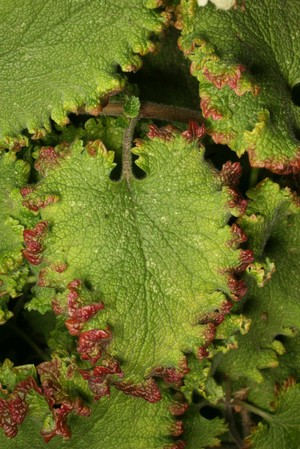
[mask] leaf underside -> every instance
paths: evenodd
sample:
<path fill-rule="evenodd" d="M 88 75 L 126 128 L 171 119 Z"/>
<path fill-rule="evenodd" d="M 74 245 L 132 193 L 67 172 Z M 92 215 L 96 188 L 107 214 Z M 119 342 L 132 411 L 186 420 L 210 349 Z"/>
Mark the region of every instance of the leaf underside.
<path fill-rule="evenodd" d="M 194 0 L 182 0 L 182 15 L 178 21 L 178 26 L 183 29 L 180 45 L 192 63 L 191 70 L 200 83 L 201 109 L 207 120 L 208 129 L 215 142 L 226 144 L 240 155 L 247 151 L 252 166 L 257 167 L 265 167 L 277 173 L 298 173 L 300 169 L 300 149 L 299 138 L 300 108 L 292 102 L 293 89 L 299 81 L 299 60 L 300 40 L 299 33 L 300 3 L 294 0 L 289 0 L 283 3 L 279 0 L 252 0 L 244 4 L 225 12 L 219 10 L 210 4 L 203 8 L 199 8 Z"/>

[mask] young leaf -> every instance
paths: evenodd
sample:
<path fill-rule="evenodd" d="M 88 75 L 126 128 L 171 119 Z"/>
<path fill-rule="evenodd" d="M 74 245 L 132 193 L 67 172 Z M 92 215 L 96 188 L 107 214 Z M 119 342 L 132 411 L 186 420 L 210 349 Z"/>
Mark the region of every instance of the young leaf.
<path fill-rule="evenodd" d="M 244 285 L 233 276 L 235 270 L 243 269 L 251 259 L 251 253 L 236 249 L 239 238 L 227 223 L 231 215 L 244 205 L 230 188 L 222 184 L 222 177 L 203 161 L 203 153 L 196 140 L 191 141 L 166 129 L 151 129 L 158 136 L 137 145 L 134 152 L 139 155 L 138 164 L 146 173 L 145 179 L 123 178 L 118 182 L 111 181 L 109 175 L 113 167 L 113 154 L 107 152 L 101 141 L 91 142 L 84 148 L 79 141 L 70 146 L 41 148 L 36 165 L 44 177 L 25 197 L 25 201 L 31 208 L 41 204 L 40 212 L 42 220 L 31 233 L 34 242 L 39 242 L 44 249 L 35 252 L 29 241 L 24 253 L 34 265 L 39 266 L 39 287 L 53 287 L 58 290 L 52 303 L 55 312 L 62 315 L 71 334 L 79 338 L 78 350 L 82 358 L 96 364 L 104 353 L 120 362 L 124 376 L 117 386 L 129 393 L 142 396 L 151 401 L 159 400 L 159 393 L 151 377 L 158 376 L 177 384 L 187 370 L 185 352 L 193 352 L 201 358 L 207 354 L 206 348 L 214 338 L 215 329 L 230 308 L 229 298 L 238 299 L 244 292 Z M 43 298 L 40 304 L 44 311 Z M 55 194 L 55 202 L 50 202 Z"/>
<path fill-rule="evenodd" d="M 139 113 L 140 109 L 140 101 L 138 97 L 132 96 L 127 98 L 126 99 L 124 106 L 124 113 L 126 117 L 131 118 L 137 117 Z"/>
<path fill-rule="evenodd" d="M 0 121 L 0 142 L 5 146 L 12 144 L 10 137 L 16 138 L 23 129 L 27 128 L 38 137 L 43 127 L 49 129 L 51 117 L 55 122 L 62 124 L 68 122 L 67 113 L 77 111 L 79 107 L 84 106 L 88 112 L 99 112 L 99 97 L 102 101 L 107 95 L 117 92 L 124 86 L 124 80 L 117 74 L 119 65 L 123 71 L 135 71 L 141 66 L 141 60 L 138 55 L 154 50 L 155 46 L 150 39 L 152 33 L 159 33 L 167 19 L 166 15 L 154 10 L 159 3 L 155 0 L 127 0 L 117 3 L 113 0 L 71 1 L 61 1 L 58 9 L 57 2 L 40 0 L 8 1 L 0 0 L 0 18 L 2 25 L 0 32 L 1 49 L 0 64 L 0 100 L 1 104 Z"/>
<path fill-rule="evenodd" d="M 252 0 L 227 12 L 221 11 L 209 4 L 204 8 L 198 6 L 194 0 L 182 0 L 182 11 L 177 25 L 183 30 L 180 44 L 186 54 L 192 62 L 191 71 L 199 79 L 202 111 L 207 120 L 208 131 L 216 142 L 226 144 L 240 155 L 247 151 L 253 167 L 265 167 L 277 173 L 294 173 L 300 171 L 300 148 L 298 131 L 300 123 L 299 101 L 293 104 L 294 90 L 299 82 L 299 55 L 300 46 L 299 31 L 300 3 L 294 0 L 288 0 L 282 4 L 281 0 Z"/>

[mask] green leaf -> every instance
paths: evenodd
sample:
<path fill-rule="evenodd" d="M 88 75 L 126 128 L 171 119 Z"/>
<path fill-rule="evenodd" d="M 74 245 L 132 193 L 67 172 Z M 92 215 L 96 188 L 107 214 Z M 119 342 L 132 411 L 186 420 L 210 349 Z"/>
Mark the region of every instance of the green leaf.
<path fill-rule="evenodd" d="M 300 170 L 300 151 L 298 131 L 300 124 L 300 116 L 299 107 L 292 102 L 293 89 L 299 81 L 299 57 L 300 45 L 299 32 L 300 4 L 294 0 L 287 0 L 283 6 L 281 0 L 252 0 L 227 12 L 221 11 L 210 4 L 201 9 L 194 0 L 182 0 L 182 9 L 178 24 L 182 29 L 181 47 L 192 62 L 191 70 L 200 82 L 201 108 L 207 120 L 208 131 L 216 142 L 229 145 L 239 156 L 247 151 L 252 166 L 268 168 L 276 173 L 294 173 Z"/>
<path fill-rule="evenodd" d="M 285 390 L 281 391 L 274 406 L 274 411 L 271 415 L 269 412 L 266 416 L 266 421 L 263 423 L 259 423 L 257 430 L 247 439 L 252 449 L 268 449 L 272 448 L 281 449 L 298 449 L 300 437 L 299 415 L 300 403 L 300 384 L 289 386 Z"/>
<path fill-rule="evenodd" d="M 187 444 L 184 449 L 204 449 L 208 447 L 220 445 L 220 441 L 218 437 L 225 432 L 226 432 L 227 428 L 223 420 L 218 418 L 216 418 L 209 420 L 205 418 L 200 415 L 198 407 L 192 406 L 187 412 L 184 416 L 184 426 L 185 432 L 184 434 Z"/>
<path fill-rule="evenodd" d="M 285 335 L 290 336 L 294 335 L 296 329 L 300 330 L 299 281 L 300 259 L 299 255 L 300 241 L 300 211 L 298 198 L 287 189 L 280 189 L 279 185 L 267 179 L 248 192 L 250 200 L 247 212 L 238 222 L 248 235 L 249 246 L 253 249 L 256 262 L 247 268 L 247 278 L 249 286 L 247 298 L 242 306 L 242 311 L 251 321 L 250 331 L 245 335 L 238 337 L 238 344 L 239 348 L 226 354 L 219 368 L 234 378 L 245 376 L 256 382 L 262 382 L 263 376 L 262 369 L 278 366 L 277 354 L 283 354 L 284 348 L 280 340 L 275 337 Z M 257 285 L 257 268 L 258 264 L 263 273 L 266 270 L 268 276 L 261 275 Z M 270 261 L 273 265 L 273 272 L 270 276 L 269 267 Z M 253 266 L 255 273 L 251 275 Z"/>
<path fill-rule="evenodd" d="M 71 143 L 80 138 L 85 144 L 92 140 L 100 139 L 106 147 L 108 151 L 114 151 L 115 155 L 115 161 L 117 165 L 112 176 L 115 180 L 120 177 L 120 173 L 122 161 L 122 151 L 123 139 L 125 130 L 128 126 L 128 119 L 124 116 L 116 117 L 104 116 L 100 116 L 95 118 L 90 118 L 84 122 L 76 126 L 71 124 L 64 126 L 55 125 L 54 129 L 43 138 L 39 140 L 40 144 L 48 146 L 56 145 L 60 143 Z"/>
<path fill-rule="evenodd" d="M 300 380 L 300 334 L 297 334 L 294 338 L 286 337 L 282 338 L 285 351 L 283 355 L 279 356 L 279 366 L 275 368 L 269 369 L 264 371 L 264 383 L 259 383 L 249 382 L 248 387 L 248 393 L 247 395 L 248 401 L 263 409 L 272 411 L 274 403 L 278 394 L 278 385 L 282 385 L 289 379 L 295 379 L 298 383 Z"/>
<path fill-rule="evenodd" d="M 141 60 L 139 55 L 154 50 L 155 44 L 149 39 L 153 33 L 160 33 L 168 16 L 152 9 L 157 7 L 157 0 L 124 0 L 121 4 L 111 0 L 79 0 L 75 2 L 68 0 L 61 1 L 58 9 L 57 2 L 40 0 L 10 1 L 0 0 L 0 18 L 2 25 L 0 32 L 1 49 L 0 64 L 0 100 L 1 104 L 0 123 L 0 140 L 5 147 L 12 144 L 11 136 L 18 141 L 19 133 L 26 128 L 37 137 L 42 133 L 43 127 L 49 130 L 51 117 L 57 123 L 64 124 L 68 122 L 67 112 L 75 112 L 83 105 L 88 112 L 99 112 L 99 101 L 124 87 L 124 79 L 117 74 L 119 65 L 123 71 L 135 71 L 141 66 Z"/>
<path fill-rule="evenodd" d="M 27 182 L 30 168 L 28 164 L 21 160 L 17 160 L 15 154 L 3 153 L 0 154 L 0 212 L 1 234 L 0 245 L 0 325 L 13 315 L 7 310 L 6 303 L 9 296 L 16 297 L 21 290 L 28 273 L 28 268 L 22 266 L 23 260 L 22 252 L 23 246 L 23 235 L 24 225 L 33 225 L 34 219 L 26 208 L 22 206 L 22 198 L 19 189 Z"/>
<path fill-rule="evenodd" d="M 101 443 L 101 449 L 116 449 L 122 447 L 129 449 L 145 449 L 178 448 L 174 440 L 182 431 L 182 423 L 173 415 L 184 410 L 184 405 L 168 391 L 164 391 L 162 400 L 157 403 L 151 404 L 139 398 L 134 398 L 116 390 L 111 390 L 111 395 L 96 402 L 91 402 L 91 396 L 74 376 L 71 359 L 65 367 L 58 359 L 40 365 L 37 369 L 41 377 L 41 388 L 37 387 L 31 376 L 16 385 L 16 389 L 11 392 L 10 387 L 0 398 L 0 424 L 7 436 L 15 437 L 9 440 L 1 429 L 0 434 L 0 445 L 6 449 L 17 448 L 24 449 L 28 447 L 43 448 L 68 448 L 73 449 L 85 447 L 88 435 L 88 446 L 92 449 L 98 449 Z M 17 367 L 7 366 L 6 371 L 11 373 L 9 377 L 13 376 L 13 371 L 19 372 Z M 85 398 L 87 405 L 83 405 L 82 398 Z M 0 380 L 3 377 L 0 368 Z M 27 375 L 32 375 L 29 370 Z"/>
<path fill-rule="evenodd" d="M 199 364 L 199 360 L 194 356 L 190 355 L 188 357 L 188 363 L 189 371 L 184 378 L 184 384 L 180 389 L 189 403 L 192 402 L 193 393 L 196 392 L 211 403 L 216 404 L 222 399 L 224 394 L 223 389 L 215 380 L 213 376 L 214 364 L 214 360 L 218 353 L 226 353 L 234 347 L 237 347 L 236 335 L 239 331 L 242 335 L 249 331 L 249 321 L 245 317 L 233 314 L 229 314 L 217 328 L 215 339 L 209 349 L 208 357 L 205 357 Z"/>
<path fill-rule="evenodd" d="M 232 213 L 238 213 L 237 198 L 229 187 L 222 185 L 221 176 L 203 161 L 203 152 L 196 141 L 189 142 L 183 137 L 165 130 L 157 131 L 159 136 L 140 144 L 133 151 L 139 155 L 138 164 L 146 173 L 146 178 L 111 181 L 109 176 L 113 166 L 113 154 L 106 151 L 101 142 L 90 143 L 84 148 L 79 140 L 69 147 L 42 148 L 35 164 L 45 176 L 24 200 L 30 204 L 39 204 L 42 197 L 48 206 L 40 210 L 42 221 L 34 230 L 34 240 L 41 243 L 43 250 L 27 254 L 34 264 L 40 264 L 39 287 L 56 288 L 57 293 L 52 304 L 56 313 L 63 315 L 71 334 L 79 337 L 79 352 L 82 358 L 94 363 L 101 359 L 101 353 L 120 361 L 124 376 L 118 387 L 156 401 L 151 376 L 162 376 L 170 382 L 178 382 L 186 371 L 185 352 L 192 352 L 203 357 L 215 334 L 215 325 L 228 310 L 228 298 L 237 298 L 240 283 L 231 276 L 234 271 L 243 267 L 250 253 L 237 249 L 235 235 L 227 223 Z M 89 348 L 82 341 L 86 338 L 96 338 Z M 88 310 L 88 316 L 80 319 L 79 310 Z M 45 309 L 44 298 L 40 298 L 41 312 Z M 73 297 L 78 311 L 72 311 Z M 54 197 L 55 202 L 47 200 Z"/>
<path fill-rule="evenodd" d="M 25 365 L 14 367 L 12 362 L 7 359 L 0 365 L 0 380 L 1 386 L 0 397 L 4 397 L 3 390 L 13 391 L 17 384 L 23 380 L 27 379 L 29 376 L 36 377 L 36 371 L 34 365 Z"/>

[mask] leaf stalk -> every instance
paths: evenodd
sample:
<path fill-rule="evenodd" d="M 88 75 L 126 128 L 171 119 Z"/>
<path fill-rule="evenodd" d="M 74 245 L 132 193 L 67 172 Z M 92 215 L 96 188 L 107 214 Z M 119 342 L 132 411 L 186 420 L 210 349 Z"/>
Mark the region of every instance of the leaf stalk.
<path fill-rule="evenodd" d="M 174 121 L 187 123 L 191 120 L 198 121 L 202 121 L 203 117 L 200 111 L 197 111 L 192 109 L 157 103 L 150 102 L 146 102 L 141 104 L 139 118 L 156 119 L 166 121 Z M 100 115 L 116 116 L 120 116 L 124 114 L 124 103 L 112 103 L 104 107 Z"/>
<path fill-rule="evenodd" d="M 235 399 L 232 404 L 233 405 L 235 405 L 245 409 L 261 417 L 267 421 L 272 423 L 273 419 L 272 415 L 264 411 L 259 408 L 241 400 Z"/>
<path fill-rule="evenodd" d="M 138 115 L 129 121 L 129 125 L 124 132 L 123 140 L 122 163 L 122 179 L 126 180 L 128 184 L 133 175 L 132 170 L 132 154 L 131 152 L 133 139 L 135 128 L 137 123 L 140 118 L 140 115 Z"/>

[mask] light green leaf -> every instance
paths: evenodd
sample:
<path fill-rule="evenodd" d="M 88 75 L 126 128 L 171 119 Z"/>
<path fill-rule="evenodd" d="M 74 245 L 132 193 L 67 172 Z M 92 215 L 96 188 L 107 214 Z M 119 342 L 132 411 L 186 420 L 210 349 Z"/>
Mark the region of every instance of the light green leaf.
<path fill-rule="evenodd" d="M 191 70 L 200 83 L 201 109 L 207 120 L 208 131 L 216 142 L 228 145 L 240 155 L 247 151 L 251 164 L 256 167 L 265 167 L 277 173 L 294 173 L 300 171 L 300 147 L 299 142 L 300 108 L 292 102 L 293 89 L 299 82 L 299 65 L 300 37 L 299 31 L 300 3 L 294 0 L 286 0 L 283 7 L 282 0 L 253 0 L 246 2 L 238 2 L 238 6 L 226 12 L 218 10 L 210 3 L 204 8 L 198 6 L 195 0 L 181 0 L 182 10 L 177 24 L 183 30 L 180 45 L 192 63 Z"/>
<path fill-rule="evenodd" d="M 43 198 L 48 206 L 39 210 L 45 227 L 39 237 L 44 250 L 35 256 L 40 265 L 39 286 L 56 288 L 54 310 L 64 316 L 73 335 L 80 335 L 100 329 L 104 332 L 90 350 L 81 348 L 80 355 L 94 362 L 100 360 L 103 352 L 119 361 L 124 372 L 119 388 L 132 388 L 133 394 L 137 385 L 144 385 L 138 394 L 145 394 L 149 400 L 155 400 L 151 376 L 162 376 L 170 381 L 181 378 L 186 370 L 185 352 L 203 353 L 213 338 L 215 330 L 214 320 L 224 315 L 230 297 L 236 297 L 235 282 L 231 273 L 243 264 L 244 253 L 233 244 L 234 236 L 228 222 L 232 212 L 238 214 L 232 190 L 222 184 L 221 178 L 203 159 L 203 152 L 195 141 L 189 143 L 182 136 L 169 133 L 166 141 L 163 130 L 161 136 L 139 144 L 134 152 L 139 155 L 138 164 L 146 173 L 146 178 L 111 181 L 109 175 L 113 167 L 113 153 L 107 153 L 101 142 L 90 143 L 84 148 L 79 140 L 68 148 L 64 146 L 54 149 L 42 148 L 35 164 L 45 176 L 25 200 L 33 204 Z M 70 296 L 78 297 L 78 306 L 99 307 L 90 318 L 80 322 L 77 330 L 73 327 L 78 319 L 70 309 Z M 45 298 L 41 297 L 41 311 L 45 310 Z M 46 198 L 60 198 L 50 204 Z M 34 307 L 38 309 L 38 299 Z"/>
<path fill-rule="evenodd" d="M 124 79 L 117 74 L 119 66 L 124 71 L 135 71 L 141 66 L 140 55 L 154 50 L 155 46 L 150 38 L 153 33 L 159 33 L 168 17 L 155 9 L 158 4 L 156 0 L 141 0 L 116 2 L 112 0 L 76 0 L 62 0 L 58 6 L 55 0 L 9 0 L 0 0 L 0 20 L 2 24 L 0 32 L 1 51 L 0 56 L 0 100 L 1 104 L 0 121 L 0 141 L 5 146 L 13 145 L 12 136 L 17 142 L 21 131 L 26 128 L 38 138 L 43 133 L 42 128 L 50 129 L 50 117 L 57 123 L 64 124 L 68 122 L 67 112 L 76 112 L 83 105 L 88 112 L 99 112 L 99 102 L 107 96 L 117 92 L 124 86 Z"/>

